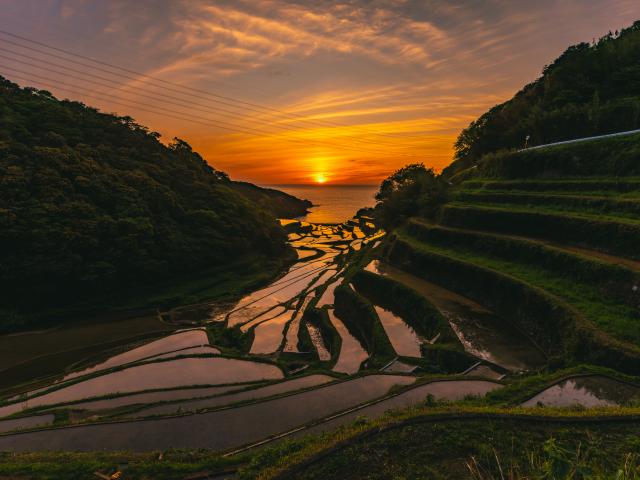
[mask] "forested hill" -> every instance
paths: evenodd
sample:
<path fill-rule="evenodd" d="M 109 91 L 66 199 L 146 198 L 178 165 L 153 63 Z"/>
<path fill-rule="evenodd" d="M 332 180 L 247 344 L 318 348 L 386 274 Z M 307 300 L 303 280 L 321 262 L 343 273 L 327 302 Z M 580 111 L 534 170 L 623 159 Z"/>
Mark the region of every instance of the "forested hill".
<path fill-rule="evenodd" d="M 530 136 L 528 145 L 537 145 L 587 136 L 610 133 L 640 128 L 640 20 L 621 32 L 610 33 L 592 45 L 583 43 L 570 47 L 557 59 L 545 68 L 541 77 L 526 86 L 510 100 L 492 108 L 461 132 L 455 145 L 456 152 L 454 162 L 444 170 L 445 176 L 450 176 L 474 163 L 484 154 L 504 149 L 523 148 L 526 136 Z"/>
<path fill-rule="evenodd" d="M 34 309 L 54 304 L 60 305 L 111 289 L 123 290 L 143 283 L 159 281 L 177 273 L 192 273 L 238 260 L 247 255 L 263 254 L 276 258 L 286 254 L 285 235 L 273 216 L 237 192 L 227 176 L 211 167 L 186 143 L 177 139 L 167 147 L 158 140 L 159 135 L 136 123 L 130 118 L 106 114 L 76 102 L 56 100 L 49 92 L 16 86 L 0 76 L 0 288 L 3 297 L 0 322 L 21 321 L 13 317 L 25 306 Z"/>
<path fill-rule="evenodd" d="M 271 212 L 276 216 L 280 218 L 293 218 L 305 215 L 313 205 L 311 201 L 305 199 L 301 199 L 276 189 L 260 187 L 250 183 L 234 181 L 230 183 L 234 189 L 264 209 Z"/>

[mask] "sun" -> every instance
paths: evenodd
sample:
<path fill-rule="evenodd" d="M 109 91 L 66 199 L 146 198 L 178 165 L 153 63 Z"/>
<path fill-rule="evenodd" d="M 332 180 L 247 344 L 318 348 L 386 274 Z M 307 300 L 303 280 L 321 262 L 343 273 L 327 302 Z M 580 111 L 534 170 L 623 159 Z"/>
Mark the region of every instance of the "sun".
<path fill-rule="evenodd" d="M 327 180 L 326 176 L 325 175 L 320 173 L 315 175 L 315 179 L 316 183 L 322 184 L 326 182 Z"/>

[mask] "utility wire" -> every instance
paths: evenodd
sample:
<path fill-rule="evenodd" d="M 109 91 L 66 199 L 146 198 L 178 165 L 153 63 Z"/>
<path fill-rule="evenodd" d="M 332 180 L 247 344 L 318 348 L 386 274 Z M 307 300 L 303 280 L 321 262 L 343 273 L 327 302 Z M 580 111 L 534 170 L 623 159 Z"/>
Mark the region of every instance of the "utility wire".
<path fill-rule="evenodd" d="M 208 119 L 191 115 L 186 112 L 178 112 L 157 106 L 150 108 L 148 104 L 127 99 L 124 100 L 131 103 L 124 103 L 120 101 L 113 100 L 113 97 L 104 95 L 97 95 L 94 93 L 81 93 L 84 95 L 100 100 L 109 102 L 129 108 L 137 108 L 143 111 L 173 118 L 197 123 L 208 126 L 220 128 L 229 131 L 261 137 L 268 136 L 278 136 L 285 132 L 271 132 L 248 127 L 242 127 L 227 122 L 217 121 L 213 123 Z M 53 79 L 26 72 L 10 67 L 0 65 L 0 68 L 15 71 L 33 77 L 39 78 L 44 80 L 35 80 L 19 75 L 12 75 L 30 83 L 40 83 L 49 87 L 77 94 L 79 90 L 87 90 L 86 87 L 70 84 Z M 320 140 L 311 140 L 295 139 L 284 137 L 283 140 L 293 142 L 305 144 L 313 144 L 349 150 L 360 153 L 365 153 L 379 155 L 388 155 L 388 152 L 358 149 L 334 144 Z M 399 156 L 414 156 L 407 154 L 399 154 Z M 60 87 L 60 85 L 66 85 L 71 88 Z M 179 116 L 175 114 L 177 113 L 186 116 Z"/>
<path fill-rule="evenodd" d="M 174 105 L 201 111 L 207 113 L 219 114 L 223 116 L 245 120 L 251 118 L 233 111 L 218 107 L 202 108 L 199 103 L 195 103 L 178 97 L 146 90 L 139 87 L 130 87 L 103 77 L 35 57 L 0 47 L 0 52 L 6 52 L 24 58 L 63 69 L 67 72 L 47 68 L 37 64 L 0 54 L 1 58 L 46 71 L 46 72 L 61 75 L 67 77 L 69 72 L 101 80 L 101 82 L 92 81 L 81 78 L 77 79 L 89 83 L 96 83 L 111 88 L 115 87 L 122 91 L 127 90 L 140 90 L 146 93 L 133 92 L 133 94 L 156 101 L 161 101 Z M 377 145 L 394 148 L 410 148 L 406 145 L 397 145 L 379 142 L 375 142 L 359 139 L 354 139 L 355 142 Z M 273 124 L 269 124 L 273 127 L 291 131 L 300 131 L 301 129 L 289 125 Z M 149 93 L 162 96 L 161 97 L 149 95 Z"/>
<path fill-rule="evenodd" d="M 306 119 L 303 115 L 287 112 L 276 108 L 263 106 L 255 103 L 245 101 L 230 97 L 182 85 L 106 62 L 79 54 L 22 36 L 0 29 L 0 33 L 13 38 L 49 49 L 114 69 L 137 76 L 133 77 L 120 74 L 94 66 L 90 66 L 70 59 L 45 52 L 14 42 L 4 39 L 2 41 L 51 56 L 87 67 L 97 69 L 113 75 L 123 76 L 132 80 L 139 80 L 139 77 L 146 78 L 153 81 L 187 90 L 211 97 L 237 103 L 245 106 L 239 107 L 235 105 L 221 102 L 219 99 L 218 102 L 238 108 L 243 108 L 260 113 L 270 113 L 275 114 L 299 121 L 324 126 L 329 126 L 345 128 L 349 126 L 342 124 L 329 121 Z M 369 133 L 376 135 L 388 137 L 395 139 L 402 138 L 397 136 L 374 131 Z"/>

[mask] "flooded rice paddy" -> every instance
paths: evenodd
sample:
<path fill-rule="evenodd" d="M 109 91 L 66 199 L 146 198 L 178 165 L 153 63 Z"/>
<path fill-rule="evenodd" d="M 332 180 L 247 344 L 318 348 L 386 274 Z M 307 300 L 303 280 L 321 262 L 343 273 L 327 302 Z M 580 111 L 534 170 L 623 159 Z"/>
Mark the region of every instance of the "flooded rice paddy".
<path fill-rule="evenodd" d="M 75 426 L 68 428 L 30 432 L 9 436 L 0 436 L 0 450 L 26 451 L 59 450 L 89 451 L 102 450 L 121 450 L 144 451 L 172 448 L 206 448 L 225 450 L 266 438 L 323 418 L 385 395 L 395 385 L 409 385 L 415 381 L 414 377 L 386 375 L 371 375 L 364 377 L 320 387 L 292 395 L 233 408 L 198 414 L 148 420 Z"/>
<path fill-rule="evenodd" d="M 174 414 L 180 412 L 192 412 L 203 409 L 210 409 L 239 402 L 254 400 L 273 396 L 317 386 L 331 382 L 336 380 L 334 378 L 326 375 L 311 375 L 245 391 L 217 396 L 212 398 L 186 401 L 157 406 L 139 410 L 134 415 L 140 417 L 146 416 Z"/>
<path fill-rule="evenodd" d="M 368 354 L 356 338 L 352 336 L 342 321 L 335 314 L 333 309 L 329 309 L 328 314 L 331 322 L 338 332 L 342 343 L 337 362 L 332 371 L 350 374 L 356 373 L 360 368 L 361 363 L 368 358 Z"/>
<path fill-rule="evenodd" d="M 110 368 L 141 360 L 154 358 L 174 352 L 190 348 L 205 346 L 209 345 L 208 337 L 205 331 L 201 329 L 197 329 L 176 333 L 168 336 L 145 344 L 141 346 L 112 357 L 96 366 L 68 374 L 63 379 L 63 381 Z M 217 349 L 215 353 L 220 353 Z"/>
<path fill-rule="evenodd" d="M 6 433 L 15 430 L 28 429 L 36 427 L 41 427 L 48 426 L 53 423 L 55 416 L 52 414 L 45 414 L 43 415 L 33 416 L 0 421 L 0 433 Z"/>
<path fill-rule="evenodd" d="M 448 381 L 436 381 L 415 387 L 399 394 L 363 407 L 312 427 L 304 431 L 293 435 L 295 437 L 324 432 L 331 430 L 341 425 L 349 424 L 360 417 L 376 418 L 391 410 L 406 408 L 425 404 L 428 396 L 432 396 L 436 400 L 444 400 L 453 401 L 460 400 L 468 396 L 476 396 L 481 397 L 496 389 L 501 388 L 500 384 L 487 381 L 475 380 L 452 380 Z"/>
<path fill-rule="evenodd" d="M 54 412 L 70 408 L 70 421 L 85 420 L 93 422 L 105 415 L 122 420 L 132 420 L 131 416 L 165 415 L 220 407 L 282 394 L 307 395 L 305 389 L 320 388 L 312 397 L 322 399 L 323 407 L 308 411 L 300 406 L 289 416 L 293 426 L 300 419 L 313 419 L 386 393 L 392 384 L 406 384 L 415 381 L 414 377 L 375 376 L 343 383 L 334 390 L 323 390 L 323 384 L 335 381 L 332 376 L 316 374 L 288 380 L 284 378 L 305 368 L 309 352 L 298 352 L 299 336 L 303 327 L 311 340 L 316 359 L 326 363 L 332 359 L 323 330 L 315 324 L 302 321 L 305 311 L 319 301 L 333 303 L 333 293 L 353 252 L 363 251 L 368 233 L 358 227 L 357 221 L 341 225 L 314 225 L 299 223 L 301 231 L 290 234 L 291 245 L 297 249 L 297 261 L 278 278 L 234 301 L 177 307 L 152 318 L 124 320 L 115 328 L 111 324 L 90 328 L 80 324 L 73 333 L 75 345 L 85 338 L 91 341 L 104 340 L 98 333 L 107 332 L 115 341 L 104 346 L 104 353 L 89 352 L 69 357 L 71 361 L 57 365 L 52 379 L 42 378 L 37 388 L 15 388 L 19 394 L 5 395 L 0 408 L 0 419 L 27 410 L 45 414 L 4 420 L 4 431 L 52 423 Z M 342 338 L 341 352 L 335 352 L 337 373 L 357 373 L 367 354 L 341 323 L 337 327 Z M 250 336 L 245 350 L 232 349 L 231 357 L 226 349 L 210 343 L 213 327 L 234 330 L 237 336 Z M 63 330 L 50 332 L 38 332 L 15 339 L 0 338 L 0 343 L 27 345 L 38 341 L 41 335 L 54 345 L 59 335 L 65 349 L 71 337 Z M 282 403 L 286 408 L 274 417 L 272 430 L 277 431 L 287 423 L 283 416 L 290 408 L 290 400 L 266 401 L 261 418 Z M 97 449 L 109 448 L 109 441 L 104 437 L 96 440 Z M 285 352 L 291 358 L 292 368 L 277 359 Z M 254 424 L 244 435 L 265 435 Z M 20 352 L 16 351 L 13 362 L 23 368 Z M 254 360 L 253 356 L 270 356 L 272 363 Z M 176 330 L 176 325 L 194 325 L 189 330 Z M 334 392 L 339 398 L 328 401 L 329 392 Z M 231 426 L 239 417 L 232 416 L 226 424 Z M 373 226 L 369 225 L 367 231 L 379 237 Z M 31 355 L 35 366 L 39 364 L 37 355 Z M 29 380 L 38 379 L 31 373 Z M 131 332 L 124 334 L 130 324 Z"/>
<path fill-rule="evenodd" d="M 183 358 L 134 366 L 69 385 L 16 404 L 0 407 L 0 417 L 28 408 L 62 403 L 115 393 L 121 393 L 182 386 L 226 384 L 283 378 L 282 371 L 276 366 L 267 364 L 221 357 L 204 357 L 200 358 Z"/>
<path fill-rule="evenodd" d="M 87 401 L 76 402 L 70 405 L 73 409 L 97 411 L 118 408 L 124 406 L 147 404 L 214 396 L 230 392 L 247 388 L 256 384 L 243 384 L 211 387 L 189 388 L 181 388 L 169 390 L 164 390 L 133 394 L 127 394 L 113 398 L 105 398 Z"/>
<path fill-rule="evenodd" d="M 251 347 L 250 353 L 255 354 L 271 354 L 276 352 L 280 347 L 284 338 L 284 332 L 288 323 L 290 322 L 294 313 L 292 310 L 286 310 L 285 312 L 273 318 L 258 325 L 254 331 L 254 340 Z"/>
<path fill-rule="evenodd" d="M 314 294 L 309 294 L 303 299 L 299 308 L 288 326 L 288 329 L 286 335 L 286 342 L 283 351 L 290 353 L 299 353 L 298 345 L 300 324 L 305 310 L 314 297 Z"/>
<path fill-rule="evenodd" d="M 331 359 L 331 355 L 326 346 L 325 345 L 320 329 L 314 325 L 310 323 L 306 323 L 307 330 L 309 335 L 318 355 L 319 361 L 328 361 Z"/>
<path fill-rule="evenodd" d="M 375 260 L 365 267 L 367 271 L 390 278 L 414 289 L 430 301 L 447 319 L 467 352 L 481 359 L 497 365 L 511 371 L 529 370 L 544 365 L 546 361 L 544 356 L 526 336 L 513 327 L 511 323 L 499 317 L 484 307 L 469 299 L 390 265 Z"/>
<path fill-rule="evenodd" d="M 401 318 L 389 311 L 375 304 L 374 308 L 393 347 L 398 355 L 410 357 L 421 357 L 421 346 L 423 342 L 413 329 L 408 325 Z"/>
<path fill-rule="evenodd" d="M 378 416 L 388 410 L 424 403 L 427 396 L 454 401 L 469 395 L 482 396 L 502 385 L 488 380 L 466 380 L 438 381 L 412 386 L 423 373 L 409 358 L 391 360 L 378 371 L 367 370 L 364 375 L 353 379 L 370 356 L 333 310 L 335 288 L 348 276 L 354 261 L 362 265 L 385 235 L 368 221 L 356 220 L 342 224 L 316 225 L 298 223 L 300 230 L 289 235 L 290 243 L 297 251 L 297 258 L 281 276 L 233 301 L 179 307 L 143 322 L 132 318 L 133 332 L 125 336 L 126 321 L 120 330 L 106 330 L 116 340 L 100 353 L 75 354 L 46 372 L 52 378 L 41 378 L 38 387 L 14 389 L 0 408 L 0 433 L 26 428 L 34 431 L 0 436 L 0 450 L 148 450 L 172 448 L 195 448 L 232 449 L 295 429 L 311 432 L 350 422 L 359 415 Z M 491 365 L 514 371 L 530 369 L 543 364 L 545 359 L 526 337 L 477 303 L 393 267 L 373 261 L 365 268 L 416 289 L 446 315 L 467 352 L 489 363 L 480 363 L 467 374 L 489 378 L 498 376 Z M 584 404 L 590 406 L 633 396 L 629 386 L 599 379 L 587 381 L 585 377 L 553 386 L 528 401 L 555 404 L 589 398 Z M 397 355 L 420 359 L 423 340 L 401 317 L 372 302 L 373 307 Z M 86 420 L 63 429 L 38 430 L 39 425 L 49 425 L 63 408 L 69 408 L 71 421 Z M 312 308 L 325 310 L 329 323 L 317 322 L 304 312 Z M 19 352 L 11 353 L 13 365 L 23 365 Z M 177 330 L 176 323 L 184 320 L 193 329 Z M 56 332 L 45 332 L 48 342 L 55 342 Z M 88 338 L 99 345 L 98 337 L 88 329 Z M 60 331 L 63 346 L 68 347 L 67 333 Z M 4 418 L 25 411 L 22 418 Z M 32 334 L 30 341 L 38 343 L 39 334 Z M 38 365 L 37 355 L 26 358 Z M 300 343 L 300 334 L 312 341 Z M 313 374 L 298 377 L 306 369 Z M 388 393 L 403 388 L 398 395 Z M 0 337 L 0 346 L 8 340 Z"/>
<path fill-rule="evenodd" d="M 585 407 L 596 407 L 619 406 L 635 400 L 640 400 L 640 387 L 618 381 L 609 377 L 597 375 L 590 375 L 566 379 L 544 390 L 522 404 L 525 407 L 534 407 L 540 405 L 552 407 L 569 407 L 578 405 Z"/>
<path fill-rule="evenodd" d="M 333 305 L 334 301 L 334 296 L 335 288 L 342 282 L 342 278 L 338 278 L 330 282 L 321 296 L 316 306 L 320 308 L 327 305 Z"/>

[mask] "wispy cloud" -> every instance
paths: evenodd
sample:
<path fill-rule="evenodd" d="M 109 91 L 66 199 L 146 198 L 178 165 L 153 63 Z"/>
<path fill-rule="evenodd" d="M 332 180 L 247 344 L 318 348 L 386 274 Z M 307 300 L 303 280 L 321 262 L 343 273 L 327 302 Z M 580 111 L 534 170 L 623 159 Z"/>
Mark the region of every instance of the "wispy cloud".
<path fill-rule="evenodd" d="M 85 0 L 3 0 L 2 28 L 192 88 L 274 108 L 266 110 L 221 105 L 202 95 L 181 96 L 195 122 L 129 108 L 77 94 L 76 98 L 110 111 L 129 114 L 169 138 L 175 135 L 188 139 L 213 164 L 237 177 L 265 183 L 308 181 L 319 168 L 333 181 L 373 183 L 407 162 L 420 161 L 440 169 L 451 160 L 452 145 L 459 130 L 492 105 L 504 101 L 570 45 L 625 26 L 640 17 L 638 0 L 541 0 L 534 2 L 499 0 L 155 0 L 97 2 Z M 162 101 L 150 102 L 148 95 L 164 94 L 143 76 L 107 91 L 166 111 L 185 110 Z M 227 121 L 241 129 L 258 129 L 266 134 L 235 133 L 214 126 Z M 80 76 L 72 80 L 85 83 L 92 92 L 106 93 Z M 72 95 L 49 87 L 62 98 Z"/>

